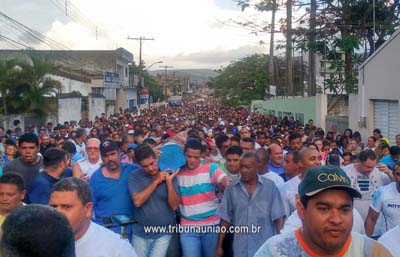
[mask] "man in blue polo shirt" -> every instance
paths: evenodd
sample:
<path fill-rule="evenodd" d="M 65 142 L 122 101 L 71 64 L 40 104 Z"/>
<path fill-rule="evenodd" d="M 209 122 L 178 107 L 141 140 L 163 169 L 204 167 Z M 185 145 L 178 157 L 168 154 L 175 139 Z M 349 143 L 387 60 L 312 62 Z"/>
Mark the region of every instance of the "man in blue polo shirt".
<path fill-rule="evenodd" d="M 43 170 L 32 182 L 29 187 L 26 199 L 26 203 L 43 204 L 47 205 L 50 198 L 51 187 L 61 179 L 63 174 L 68 167 L 71 160 L 67 157 L 67 153 L 63 150 L 55 147 L 54 148 L 50 148 L 44 153 L 43 160 Z"/>
<path fill-rule="evenodd" d="M 133 225 L 133 236 L 132 243 L 139 257 L 157 257 L 166 256 L 167 251 L 172 235 L 167 233 L 162 233 L 146 232 L 144 227 L 168 227 L 176 224 L 175 212 L 179 206 L 180 199 L 177 193 L 177 182 L 176 178 L 177 172 L 170 174 L 165 171 L 159 171 L 159 169 L 156 155 L 151 147 L 146 144 L 141 144 L 135 150 L 135 158 L 142 168 L 132 173 L 129 182 L 129 188 L 134 206 L 134 220 L 139 222 Z"/>
<path fill-rule="evenodd" d="M 106 140 L 100 144 L 100 151 L 103 163 L 103 164 L 99 169 L 95 171 L 90 180 L 90 185 L 92 192 L 94 215 L 94 220 L 97 224 L 104 225 L 103 220 L 104 217 L 110 217 L 115 214 L 121 214 L 131 216 L 133 215 L 133 204 L 130 197 L 128 186 L 128 179 L 133 171 L 139 168 L 139 166 L 135 164 L 121 163 L 119 156 L 119 147 L 113 140 Z M 121 233 L 121 228 L 117 226 L 112 228 L 113 231 L 117 233 Z M 129 225 L 128 230 L 130 234 L 131 230 Z"/>
<path fill-rule="evenodd" d="M 227 228 L 219 234 L 218 247 L 215 256 L 219 257 L 223 256 L 223 243 L 225 238 L 226 232 L 231 225 L 238 227 L 243 227 L 244 231 L 234 233 L 233 248 L 234 257 L 252 257 L 260 246 L 268 239 L 278 233 L 282 230 L 285 213 L 278 189 L 272 180 L 264 178 L 258 174 L 258 168 L 260 164 L 259 156 L 255 153 L 244 153 L 240 160 L 240 179 L 234 180 L 225 190 L 223 199 L 217 213 L 221 219 L 221 226 Z"/>

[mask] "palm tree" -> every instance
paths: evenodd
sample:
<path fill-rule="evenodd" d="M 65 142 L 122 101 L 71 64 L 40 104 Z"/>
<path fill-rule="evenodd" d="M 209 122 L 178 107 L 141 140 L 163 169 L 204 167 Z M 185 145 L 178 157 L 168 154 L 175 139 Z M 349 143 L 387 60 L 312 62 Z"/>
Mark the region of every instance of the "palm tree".
<path fill-rule="evenodd" d="M 2 109 L 4 115 L 8 115 L 7 101 L 7 97 L 8 99 L 9 92 L 13 84 L 15 76 L 15 74 L 19 72 L 19 68 L 21 64 L 21 61 L 16 59 L 2 59 L 4 60 L 0 60 L 0 91 L 2 98 Z"/>
<path fill-rule="evenodd" d="M 9 71 L 4 83 L 0 77 L 0 88 L 3 98 L 3 107 L 5 115 L 7 112 L 16 114 L 23 113 L 33 113 L 40 119 L 45 117 L 49 111 L 56 108 L 51 103 L 50 98 L 55 96 L 60 85 L 58 81 L 51 79 L 48 75 L 52 73 L 53 67 L 42 59 L 35 55 L 30 55 L 30 64 L 28 61 L 14 60 L 11 72 Z"/>
<path fill-rule="evenodd" d="M 53 71 L 53 67 L 51 65 L 40 58 L 32 54 L 31 58 L 32 62 L 32 66 L 24 68 L 28 78 L 26 81 L 27 90 L 24 90 L 22 96 L 22 100 L 25 104 L 25 112 L 33 113 L 40 117 L 46 116 L 49 111 L 55 111 L 55 106 L 53 106 L 49 100 L 51 97 L 55 97 L 57 93 L 61 83 L 49 77 L 49 74 Z"/>

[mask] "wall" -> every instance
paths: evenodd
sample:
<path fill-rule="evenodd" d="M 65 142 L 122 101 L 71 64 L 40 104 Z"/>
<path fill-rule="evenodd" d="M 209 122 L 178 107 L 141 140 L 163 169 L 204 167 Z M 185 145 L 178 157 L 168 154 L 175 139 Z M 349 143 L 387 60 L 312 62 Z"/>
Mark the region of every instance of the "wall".
<path fill-rule="evenodd" d="M 95 94 L 90 94 L 88 99 L 89 111 L 89 120 L 94 121 L 96 116 L 101 117 L 101 114 L 106 112 L 105 109 L 105 99 L 103 96 L 93 95 Z"/>
<path fill-rule="evenodd" d="M 126 89 L 122 88 L 118 89 L 117 90 L 117 104 L 116 108 L 117 108 L 116 112 L 121 108 L 123 110 L 125 110 L 127 108 L 126 103 Z"/>
<path fill-rule="evenodd" d="M 38 127 L 39 128 L 46 125 L 48 122 L 52 122 L 54 125 L 57 124 L 57 114 L 55 113 L 51 113 L 41 121 L 39 118 L 32 114 L 26 113 L 28 114 L 20 114 L 6 115 L 8 116 L 1 115 L 0 118 L 0 126 L 4 127 L 5 130 L 10 129 L 14 129 L 13 121 L 18 119 L 21 123 L 20 127 L 24 129 L 30 124 L 32 124 Z"/>
<path fill-rule="evenodd" d="M 137 102 L 137 88 L 127 88 L 126 91 L 126 108 L 129 108 L 129 100 L 135 100 L 136 104 Z"/>
<path fill-rule="evenodd" d="M 58 121 L 59 123 L 63 123 L 66 121 L 75 120 L 77 121 L 81 120 L 81 98 L 75 97 L 73 98 L 59 98 L 58 101 Z"/>
<path fill-rule="evenodd" d="M 51 78 L 60 82 L 61 84 L 61 88 L 60 92 L 63 93 L 69 93 L 73 91 L 77 91 L 81 93 L 83 97 L 84 96 L 88 96 L 89 93 L 91 93 L 91 84 L 63 77 L 55 75 L 50 75 Z"/>
<path fill-rule="evenodd" d="M 307 123 L 308 119 L 313 119 L 316 126 L 322 126 L 316 123 L 316 97 L 307 97 L 303 98 L 289 98 L 275 99 L 263 101 L 252 101 L 252 110 L 255 106 L 261 113 L 277 116 L 277 117 L 292 116 L 296 119 L 301 119 Z"/>
<path fill-rule="evenodd" d="M 364 141 L 371 135 L 374 128 L 375 128 L 374 119 L 374 104 L 373 100 L 399 100 L 400 98 L 399 80 L 398 76 L 400 64 L 400 28 L 370 57 L 359 67 L 359 86 L 358 95 L 349 95 L 349 124 L 352 129 L 360 131 L 360 132 Z M 360 122 L 364 120 L 364 124 Z"/>
<path fill-rule="evenodd" d="M 106 104 L 105 108 L 106 112 L 105 112 L 107 116 L 110 116 L 116 113 L 116 106 L 113 104 Z"/>

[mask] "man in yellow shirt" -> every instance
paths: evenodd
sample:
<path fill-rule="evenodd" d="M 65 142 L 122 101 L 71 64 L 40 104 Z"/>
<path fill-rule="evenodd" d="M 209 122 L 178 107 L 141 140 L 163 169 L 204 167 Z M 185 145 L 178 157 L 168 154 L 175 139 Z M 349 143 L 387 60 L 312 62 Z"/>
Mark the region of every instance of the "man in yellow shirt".
<path fill-rule="evenodd" d="M 22 199 L 24 199 L 26 192 L 23 178 L 19 175 L 15 173 L 7 173 L 0 177 L 0 227 L 5 219 L 12 210 L 23 205 Z"/>

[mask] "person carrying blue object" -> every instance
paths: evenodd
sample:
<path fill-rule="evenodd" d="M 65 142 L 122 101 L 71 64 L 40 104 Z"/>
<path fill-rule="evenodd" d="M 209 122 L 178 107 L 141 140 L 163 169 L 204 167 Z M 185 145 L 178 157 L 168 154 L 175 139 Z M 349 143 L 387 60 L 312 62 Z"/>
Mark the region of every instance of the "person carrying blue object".
<path fill-rule="evenodd" d="M 141 144 L 135 150 L 135 158 L 142 168 L 131 174 L 129 181 L 129 190 L 135 207 L 134 212 L 134 220 L 138 222 L 133 225 L 133 236 L 132 243 L 139 257 L 166 256 L 169 245 L 172 237 L 171 233 L 150 232 L 146 231 L 146 227 L 166 227 L 175 225 L 176 221 L 175 212 L 179 206 L 180 198 L 177 193 L 178 189 L 176 177 L 178 173 L 176 170 L 169 174 L 167 169 L 160 171 L 156 155 L 152 148 L 146 144 Z"/>

